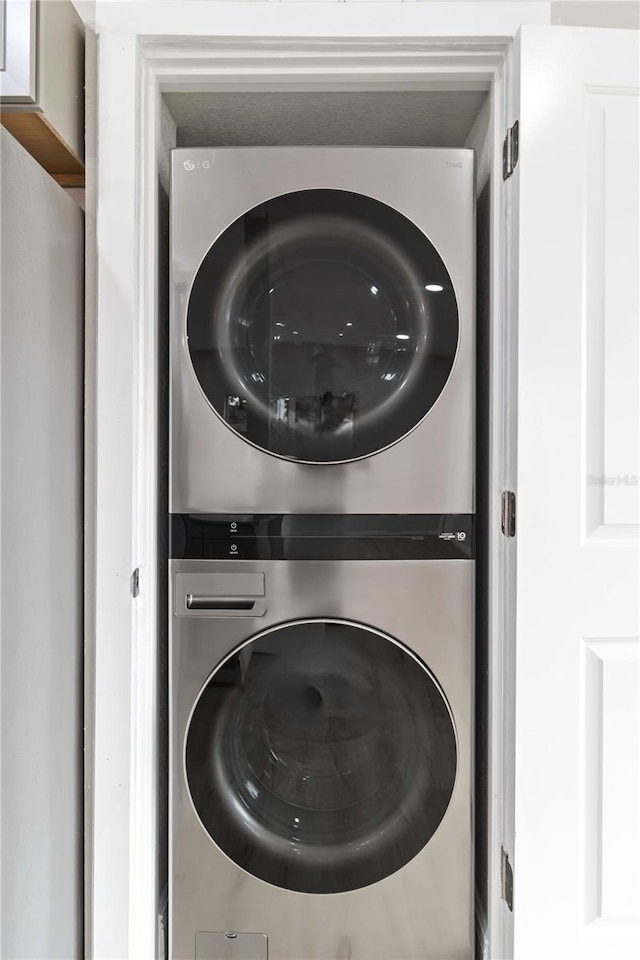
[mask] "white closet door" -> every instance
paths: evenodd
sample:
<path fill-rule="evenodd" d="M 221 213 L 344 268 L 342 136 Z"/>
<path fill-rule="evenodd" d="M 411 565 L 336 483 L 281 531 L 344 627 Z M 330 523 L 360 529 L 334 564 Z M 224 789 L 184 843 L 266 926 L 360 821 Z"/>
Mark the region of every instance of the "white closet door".
<path fill-rule="evenodd" d="M 508 189 L 518 217 L 514 236 L 519 270 L 511 301 L 518 314 L 517 574 L 515 798 L 514 909 L 515 960 L 623 960 L 640 955 L 637 943 L 640 896 L 638 637 L 638 436 L 638 262 L 638 35 L 633 31 L 534 27 L 522 29 L 519 48 L 520 88 L 513 115 L 519 119 L 519 162 Z"/>
<path fill-rule="evenodd" d="M 83 423 L 84 219 L 80 208 L 5 129 L 0 127 L 0 317 L 0 849 L 0 958 L 58 960 L 82 956 L 83 800 L 82 754 L 83 582 Z"/>

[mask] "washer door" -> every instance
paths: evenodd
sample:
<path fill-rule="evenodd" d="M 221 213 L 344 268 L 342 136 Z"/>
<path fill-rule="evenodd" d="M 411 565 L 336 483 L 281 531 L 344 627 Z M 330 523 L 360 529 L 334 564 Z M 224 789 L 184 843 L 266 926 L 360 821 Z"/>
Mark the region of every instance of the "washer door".
<path fill-rule="evenodd" d="M 390 637 L 354 623 L 330 620 L 292 622 L 260 634 L 229 657 L 209 678 L 193 710 L 186 740 L 186 776 L 193 803 L 205 830 L 228 857 L 254 876 L 285 889 L 320 894 L 353 890 L 381 880 L 401 868 L 427 844 L 445 815 L 454 788 L 457 758 L 456 739 L 450 711 L 437 682 L 421 662 Z"/>
<path fill-rule="evenodd" d="M 345 191 L 315 190 L 283 195 L 252 209 L 223 232 L 203 259 L 191 289 L 187 313 L 188 346 L 195 374 L 210 404 L 231 429 L 253 445 L 280 457 L 314 463 L 340 462 L 367 457 L 400 440 L 426 416 L 444 388 L 453 366 L 458 340 L 458 312 L 452 284 L 443 261 L 428 238 L 404 216 L 379 201 Z"/>

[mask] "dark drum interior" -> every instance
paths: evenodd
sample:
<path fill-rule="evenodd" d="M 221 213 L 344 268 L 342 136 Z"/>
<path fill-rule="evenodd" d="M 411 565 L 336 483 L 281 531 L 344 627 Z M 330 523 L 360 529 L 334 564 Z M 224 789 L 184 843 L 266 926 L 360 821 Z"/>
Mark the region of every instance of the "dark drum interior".
<path fill-rule="evenodd" d="M 285 624 L 244 645 L 213 673 L 196 704 L 186 740 L 186 770 L 189 789 L 201 823 L 218 846 L 237 864 L 255 876 L 282 888 L 309 893 L 334 893 L 365 887 L 397 871 L 422 850 L 432 837 L 446 812 L 455 784 L 457 756 L 455 731 L 445 697 L 426 667 L 393 640 L 352 622 L 318 620 Z"/>
<path fill-rule="evenodd" d="M 427 237 L 406 217 L 379 201 L 346 191 L 312 190 L 283 195 L 259 205 L 234 222 L 212 245 L 196 275 L 188 303 L 187 328 L 189 351 L 196 376 L 211 405 L 232 430 L 261 449 L 284 458 L 320 463 L 351 460 L 368 456 L 400 440 L 422 420 L 442 392 L 453 366 L 458 340 L 458 311 L 452 284 L 443 261 Z"/>

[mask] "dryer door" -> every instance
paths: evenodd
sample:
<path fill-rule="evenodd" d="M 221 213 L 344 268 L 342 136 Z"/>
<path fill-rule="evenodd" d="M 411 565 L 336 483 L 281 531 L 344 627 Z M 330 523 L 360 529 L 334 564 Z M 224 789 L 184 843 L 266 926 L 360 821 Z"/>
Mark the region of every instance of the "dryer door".
<path fill-rule="evenodd" d="M 376 200 L 345 191 L 311 189 L 277 197 L 249 211 L 224 231 L 203 259 L 191 289 L 187 312 L 188 347 L 194 371 L 208 402 L 227 425 L 248 442 L 273 455 L 313 463 L 341 462 L 366 457 L 400 440 L 426 416 L 444 388 L 453 366 L 458 340 L 458 310 L 451 280 L 441 257 L 425 234 L 399 212 Z"/>
<path fill-rule="evenodd" d="M 291 622 L 258 635 L 228 657 L 208 679 L 195 705 L 186 737 L 186 775 L 193 803 L 204 828 L 226 855 L 253 875 L 282 888 L 311 893 L 333 893 L 365 887 L 399 870 L 427 844 L 445 815 L 454 788 L 457 760 L 456 737 L 449 707 L 440 686 L 423 663 L 391 637 L 355 623 L 335 619 Z"/>

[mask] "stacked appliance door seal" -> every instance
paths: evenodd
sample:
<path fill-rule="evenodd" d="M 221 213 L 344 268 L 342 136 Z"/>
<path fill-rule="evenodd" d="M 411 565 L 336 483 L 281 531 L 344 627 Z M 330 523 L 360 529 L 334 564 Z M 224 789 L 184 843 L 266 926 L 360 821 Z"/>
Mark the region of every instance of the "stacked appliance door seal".
<path fill-rule="evenodd" d="M 170 674 L 170 956 L 200 960 L 329 960 L 346 955 L 358 960 L 452 960 L 470 956 L 472 937 L 472 740 L 474 540 L 474 160 L 472 151 L 392 148 L 310 148 L 175 149 L 172 161 L 171 233 Z"/>

